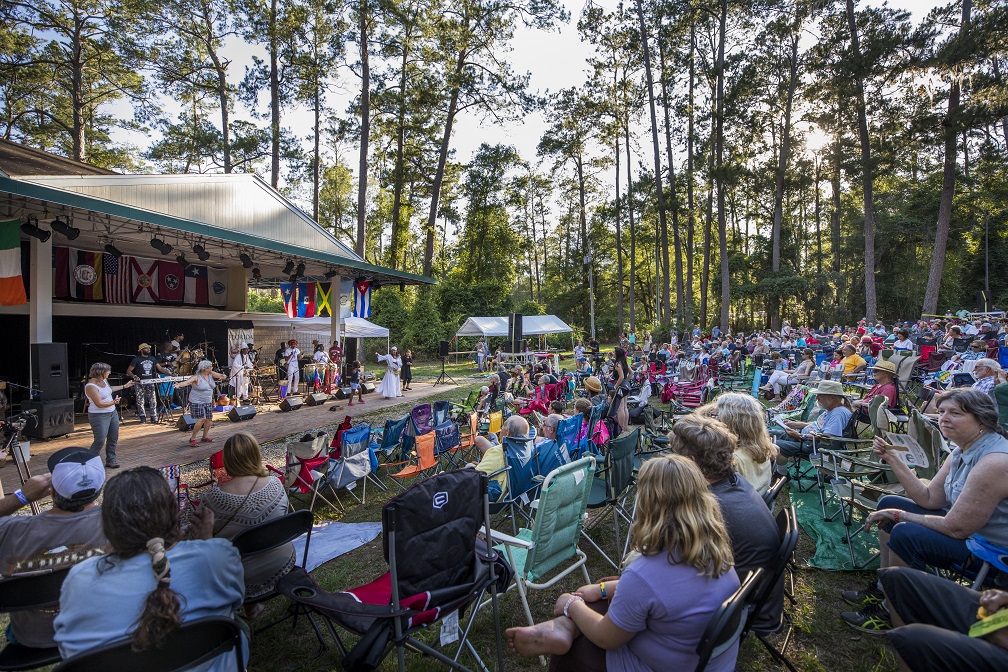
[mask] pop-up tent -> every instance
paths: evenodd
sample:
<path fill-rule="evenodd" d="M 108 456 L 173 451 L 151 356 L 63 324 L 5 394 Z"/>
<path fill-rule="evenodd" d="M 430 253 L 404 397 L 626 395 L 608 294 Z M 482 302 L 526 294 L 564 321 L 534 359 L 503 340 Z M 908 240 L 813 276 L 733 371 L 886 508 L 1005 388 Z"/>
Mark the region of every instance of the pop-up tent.
<path fill-rule="evenodd" d="M 508 317 L 469 317 L 457 332 L 457 336 L 507 337 L 508 333 Z M 572 328 L 555 315 L 534 315 L 522 317 L 522 326 L 523 336 L 529 336 L 568 333 L 572 333 Z"/>
<path fill-rule="evenodd" d="M 329 339 L 330 317 L 300 318 L 290 318 L 285 314 L 244 313 L 240 315 L 251 321 L 256 331 L 256 341 L 264 344 L 279 340 L 285 341 L 292 337 L 309 344 L 312 338 L 325 342 Z M 362 318 L 347 316 L 340 319 L 340 327 L 343 341 L 347 338 L 386 338 L 388 347 L 389 330 Z"/>

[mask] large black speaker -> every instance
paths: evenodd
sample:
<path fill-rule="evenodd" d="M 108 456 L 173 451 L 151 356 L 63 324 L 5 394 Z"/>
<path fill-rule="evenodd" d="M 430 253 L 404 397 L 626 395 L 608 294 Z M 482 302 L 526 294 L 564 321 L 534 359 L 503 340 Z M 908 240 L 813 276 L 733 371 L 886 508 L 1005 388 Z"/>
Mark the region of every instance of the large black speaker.
<path fill-rule="evenodd" d="M 447 358 L 449 355 L 450 341 L 446 340 L 440 340 L 439 343 L 438 356 L 441 358 Z"/>
<path fill-rule="evenodd" d="M 525 352 L 526 345 L 526 341 L 523 339 L 517 339 L 513 341 L 508 341 L 505 345 L 506 350 L 510 353 L 521 353 Z"/>
<path fill-rule="evenodd" d="M 308 406 L 320 406 L 325 404 L 328 399 L 328 395 L 323 393 L 313 393 L 305 396 L 305 401 Z"/>
<path fill-rule="evenodd" d="M 348 387 L 342 387 L 337 389 L 335 396 L 338 400 L 344 400 L 350 398 L 352 395 L 352 388 Z"/>
<path fill-rule="evenodd" d="M 31 348 L 31 371 L 32 381 L 37 384 L 41 400 L 61 400 L 70 398 L 69 389 L 67 355 L 67 343 L 32 343 Z"/>
<path fill-rule="evenodd" d="M 237 406 L 231 409 L 228 414 L 228 417 L 231 422 L 238 422 L 251 419 L 256 416 L 257 411 L 256 407 L 251 405 L 246 406 Z"/>
<path fill-rule="evenodd" d="M 508 337 L 508 342 L 514 342 L 522 339 L 523 335 L 522 315 L 518 313 L 509 314 Z"/>
<path fill-rule="evenodd" d="M 192 415 L 185 413 L 177 420 L 176 427 L 181 431 L 192 431 L 197 421 Z"/>
<path fill-rule="evenodd" d="M 301 397 L 293 396 L 295 397 L 288 397 L 279 403 L 279 410 L 283 412 L 293 411 L 301 408 L 304 403 Z"/>
<path fill-rule="evenodd" d="M 25 433 L 28 437 L 46 439 L 61 436 L 72 432 L 74 428 L 74 401 L 70 399 L 63 399 L 59 400 L 25 401 L 20 405 L 24 411 L 35 410 L 36 423 L 29 420 L 25 428 Z"/>

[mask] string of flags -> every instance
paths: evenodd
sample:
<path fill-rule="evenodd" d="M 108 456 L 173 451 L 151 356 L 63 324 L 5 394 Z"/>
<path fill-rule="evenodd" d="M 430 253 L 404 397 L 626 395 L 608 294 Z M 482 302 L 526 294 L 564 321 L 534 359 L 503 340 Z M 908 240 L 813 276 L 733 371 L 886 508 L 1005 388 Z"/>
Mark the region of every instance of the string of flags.
<path fill-rule="evenodd" d="M 288 282 L 279 284 L 286 315 L 290 318 L 330 317 L 334 298 L 338 301 L 338 289 L 336 297 L 333 296 L 333 282 Z M 353 316 L 366 318 L 371 316 L 371 297 L 372 283 L 368 281 L 356 281 L 354 285 Z"/>

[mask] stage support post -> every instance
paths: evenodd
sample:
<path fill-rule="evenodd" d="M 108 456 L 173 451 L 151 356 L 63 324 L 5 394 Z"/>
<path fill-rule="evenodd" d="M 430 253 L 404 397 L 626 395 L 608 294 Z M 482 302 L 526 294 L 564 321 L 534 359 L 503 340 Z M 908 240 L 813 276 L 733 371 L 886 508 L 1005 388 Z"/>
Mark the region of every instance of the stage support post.
<path fill-rule="evenodd" d="M 30 293 L 29 300 L 30 308 L 29 343 L 53 343 L 53 329 L 52 318 L 53 314 L 52 253 L 52 237 L 43 242 L 33 237 L 30 241 Z"/>
<path fill-rule="evenodd" d="M 332 341 L 339 340 L 340 333 L 341 294 L 342 278 L 337 276 L 332 279 L 332 283 L 330 299 L 330 316 L 331 320 L 330 325 L 330 345 Z"/>

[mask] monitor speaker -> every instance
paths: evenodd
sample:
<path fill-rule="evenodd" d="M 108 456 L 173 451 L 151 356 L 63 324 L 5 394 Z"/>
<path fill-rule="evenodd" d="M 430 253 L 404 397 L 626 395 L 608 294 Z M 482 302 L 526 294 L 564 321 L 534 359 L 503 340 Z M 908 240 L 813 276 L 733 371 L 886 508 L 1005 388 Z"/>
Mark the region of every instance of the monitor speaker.
<path fill-rule="evenodd" d="M 67 343 L 34 343 L 30 345 L 32 381 L 38 385 L 41 401 L 70 399 L 69 390 L 67 348 Z"/>
<path fill-rule="evenodd" d="M 440 340 L 439 343 L 438 356 L 441 358 L 448 358 L 449 354 L 450 341 L 446 340 Z"/>
<path fill-rule="evenodd" d="M 257 412 L 256 406 L 251 405 L 246 406 L 237 406 L 231 409 L 228 414 L 229 421 L 238 422 L 253 419 Z"/>
<path fill-rule="evenodd" d="M 320 406 L 325 404 L 328 399 L 328 395 L 323 393 L 313 393 L 305 396 L 305 401 L 308 406 Z"/>
<path fill-rule="evenodd" d="M 336 399 L 340 400 L 344 400 L 350 398 L 352 392 L 352 388 L 348 387 L 341 387 L 336 389 L 335 395 Z"/>
<path fill-rule="evenodd" d="M 21 404 L 22 411 L 35 410 L 36 423 L 32 423 L 29 419 L 24 431 L 27 436 L 34 438 L 47 439 L 61 436 L 71 433 L 74 429 L 74 401 L 70 399 L 58 400 L 26 401 Z"/>
<path fill-rule="evenodd" d="M 298 410 L 303 406 L 304 403 L 301 397 L 288 397 L 279 403 L 279 410 L 283 412 Z"/>
<path fill-rule="evenodd" d="M 374 382 L 369 381 L 362 383 L 362 391 L 365 393 L 371 393 L 375 392 L 376 388 Z"/>
<path fill-rule="evenodd" d="M 191 431 L 194 427 L 197 421 L 192 415 L 187 413 L 180 416 L 176 424 L 177 428 L 181 431 Z"/>

